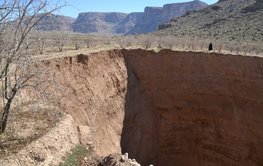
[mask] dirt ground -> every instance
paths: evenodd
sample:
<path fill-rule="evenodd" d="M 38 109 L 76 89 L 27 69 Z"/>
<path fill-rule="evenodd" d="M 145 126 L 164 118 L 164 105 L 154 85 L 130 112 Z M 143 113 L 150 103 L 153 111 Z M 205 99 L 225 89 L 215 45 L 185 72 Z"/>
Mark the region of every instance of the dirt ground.
<path fill-rule="evenodd" d="M 41 137 L 34 141 L 33 141 L 27 145 L 17 153 L 6 157 L 0 160 L 0 164 L 7 166 L 33 166 L 37 165 L 41 166 L 52 165 L 58 165 L 62 161 L 62 157 L 64 156 L 79 143 L 78 135 L 75 124 L 73 118 L 69 115 L 64 115 L 58 123 Z"/>
<path fill-rule="evenodd" d="M 59 121 L 63 113 L 55 108 L 41 107 L 37 106 L 29 102 L 30 103 L 24 103 L 16 106 L 12 109 L 9 117 L 8 126 L 4 133 L 0 135 L 0 158 L 2 158 L 18 152 L 24 147 L 28 145 L 28 144 L 44 135 L 47 132 Z"/>

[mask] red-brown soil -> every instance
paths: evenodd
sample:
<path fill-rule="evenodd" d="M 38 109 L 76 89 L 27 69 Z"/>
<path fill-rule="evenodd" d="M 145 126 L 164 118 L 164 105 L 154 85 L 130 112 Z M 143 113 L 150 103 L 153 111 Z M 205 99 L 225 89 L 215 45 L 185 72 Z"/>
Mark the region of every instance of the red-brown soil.
<path fill-rule="evenodd" d="M 263 165 L 263 59 L 256 57 L 249 57 L 230 55 L 221 55 L 212 53 L 175 52 L 168 50 L 163 50 L 158 53 L 142 50 L 112 50 L 84 56 L 71 57 L 52 60 L 47 63 L 48 67 L 54 70 L 54 74 L 63 89 L 60 102 L 62 109 L 72 115 L 78 125 L 86 125 L 90 127 L 97 153 L 104 156 L 114 153 L 129 152 L 129 157 L 134 158 L 143 165 L 152 164 L 166 166 L 228 166 L 238 166 L 242 165 L 246 166 Z"/>

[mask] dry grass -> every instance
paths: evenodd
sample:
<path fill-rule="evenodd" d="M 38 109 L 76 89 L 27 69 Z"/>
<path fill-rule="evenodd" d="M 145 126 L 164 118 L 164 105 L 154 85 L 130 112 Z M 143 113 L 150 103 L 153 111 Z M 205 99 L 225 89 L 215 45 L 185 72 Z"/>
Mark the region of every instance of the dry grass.
<path fill-rule="evenodd" d="M 16 153 L 31 142 L 35 140 L 43 135 L 59 121 L 63 114 L 55 108 L 47 107 L 40 106 L 36 103 L 27 102 L 13 107 L 10 113 L 7 130 L 4 133 L 0 135 L 0 158 Z"/>
<path fill-rule="evenodd" d="M 77 50 L 73 49 L 69 49 L 65 50 L 62 52 L 50 52 L 46 54 L 42 55 L 40 55 L 34 56 L 37 58 L 41 60 L 45 60 L 57 58 L 70 57 L 75 56 L 81 54 L 87 54 L 99 52 L 107 50 L 116 49 L 145 49 L 144 45 L 141 43 L 143 39 L 139 38 L 136 41 L 132 36 L 132 43 L 128 45 L 121 45 L 116 41 L 114 41 L 107 45 L 98 45 L 94 47 L 87 48 L 83 47 Z M 150 44 L 151 46 L 146 49 L 150 50 L 154 50 L 156 52 L 160 51 L 162 49 L 170 49 L 176 51 L 183 51 L 204 52 L 208 52 L 208 46 L 209 42 L 207 41 L 202 41 L 186 39 L 177 39 L 175 38 L 169 42 L 173 42 L 172 44 L 168 43 L 164 44 L 166 40 L 166 38 L 162 38 L 154 37 L 150 36 L 152 43 Z M 240 55 L 249 56 L 254 56 L 263 57 L 263 53 L 262 51 L 258 53 L 252 48 L 254 46 L 248 47 L 248 48 L 253 51 L 248 52 L 243 49 L 241 49 L 237 52 L 235 47 L 236 43 L 231 44 L 227 44 L 220 46 L 218 45 L 222 45 L 220 41 L 216 41 L 212 44 L 214 44 L 214 48 L 213 52 L 224 54 Z M 127 40 L 131 40 L 130 39 L 126 37 Z M 145 39 L 145 36 L 141 37 Z M 191 42 L 187 41 L 192 41 L 192 44 Z M 126 42 L 129 43 L 131 42 Z"/>

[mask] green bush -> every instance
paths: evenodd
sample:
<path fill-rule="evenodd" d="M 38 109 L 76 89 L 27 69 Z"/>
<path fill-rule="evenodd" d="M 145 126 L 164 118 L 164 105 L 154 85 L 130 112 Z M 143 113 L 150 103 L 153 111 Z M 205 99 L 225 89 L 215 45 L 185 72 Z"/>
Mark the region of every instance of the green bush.
<path fill-rule="evenodd" d="M 65 161 L 62 165 L 61 163 L 60 166 L 76 166 L 80 165 L 80 162 L 83 157 L 87 155 L 89 151 L 82 145 L 80 144 L 78 145 L 76 145 L 76 146 L 68 156 L 67 155 Z"/>

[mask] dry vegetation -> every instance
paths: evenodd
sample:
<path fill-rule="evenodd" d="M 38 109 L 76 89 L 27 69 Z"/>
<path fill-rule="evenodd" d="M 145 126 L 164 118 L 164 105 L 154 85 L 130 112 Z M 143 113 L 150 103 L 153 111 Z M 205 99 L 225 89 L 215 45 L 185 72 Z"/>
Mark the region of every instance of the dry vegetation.
<path fill-rule="evenodd" d="M 46 82 L 50 82 L 51 79 L 42 77 L 49 72 L 48 69 L 37 69 L 38 60 L 34 58 L 34 53 L 29 51 L 34 43 L 39 53 L 43 53 L 46 46 L 44 34 L 37 32 L 33 32 L 35 25 L 46 15 L 61 7 L 59 3 L 55 3 L 53 6 L 51 1 L 45 0 L 5 0 L 0 2 L 0 76 L 1 82 L 0 86 L 1 94 L 0 98 L 1 102 L 0 107 L 1 118 L 0 123 L 0 157 L 12 154 L 43 134 L 55 124 L 59 119 L 59 113 L 57 105 L 53 102 L 48 102 L 48 99 L 52 99 L 52 94 L 46 94 L 45 91 L 47 87 L 45 87 Z M 37 17 L 38 14 L 45 11 L 46 14 L 43 14 L 42 17 Z"/>
<path fill-rule="evenodd" d="M 258 43 L 251 43 L 246 42 L 242 43 L 233 41 L 232 42 L 226 41 L 204 39 L 186 38 L 180 38 L 173 36 L 166 36 L 144 35 L 117 36 L 99 36 L 67 32 L 57 32 L 41 32 L 44 33 L 45 39 L 41 39 L 41 44 L 33 41 L 39 41 L 40 39 L 33 38 L 27 39 L 33 44 L 27 49 L 40 57 L 39 54 L 54 55 L 54 53 L 65 52 L 72 50 L 87 49 L 85 50 L 96 51 L 97 49 L 126 48 L 133 48 L 152 49 L 156 50 L 165 49 L 179 50 L 190 51 L 208 51 L 208 46 L 211 41 L 214 47 L 213 51 L 220 53 L 225 53 L 245 55 L 261 55 L 263 52 L 263 48 L 262 44 Z"/>
<path fill-rule="evenodd" d="M 47 132 L 59 121 L 63 114 L 56 108 L 42 107 L 35 104 L 34 105 L 30 102 L 26 104 L 24 101 L 23 104 L 25 106 L 18 105 L 12 108 L 12 112 L 9 117 L 8 127 L 5 132 L 5 133 L 0 135 L 0 158 L 13 154 L 17 152 L 21 149 Z"/>

